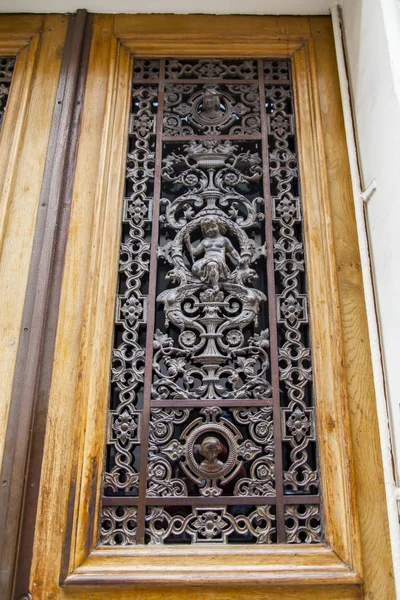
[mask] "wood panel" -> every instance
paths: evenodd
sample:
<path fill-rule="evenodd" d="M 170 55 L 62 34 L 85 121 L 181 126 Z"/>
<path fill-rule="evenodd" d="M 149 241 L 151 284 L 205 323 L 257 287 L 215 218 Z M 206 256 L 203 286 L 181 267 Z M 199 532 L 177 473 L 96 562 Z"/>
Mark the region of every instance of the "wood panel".
<path fill-rule="evenodd" d="M 101 473 L 102 449 L 97 451 L 97 456 L 88 463 L 88 472 L 82 474 L 82 464 L 89 456 L 78 452 L 80 442 L 85 443 L 84 433 L 86 422 L 91 431 L 93 410 L 98 418 L 105 418 L 106 395 L 101 399 L 102 405 L 91 405 L 92 412 L 88 415 L 87 398 L 77 397 L 77 387 L 86 385 L 83 379 L 81 351 L 85 357 L 96 340 L 87 323 L 96 315 L 90 296 L 94 291 L 90 284 L 95 280 L 99 281 L 98 251 L 100 240 L 93 234 L 102 235 L 99 225 L 104 222 L 104 191 L 107 179 L 103 177 L 104 163 L 108 157 L 104 143 L 112 134 L 111 99 L 115 97 L 115 75 L 118 44 L 112 33 L 113 16 L 97 16 L 94 21 L 94 27 L 81 129 L 66 255 L 51 389 L 42 481 L 43 492 L 39 499 L 37 532 L 35 540 L 34 561 L 32 568 L 31 589 L 39 598 L 46 593 L 58 595 L 60 573 L 67 572 L 76 566 L 74 553 L 63 555 L 64 538 L 67 544 L 76 533 L 79 496 L 74 496 L 81 483 L 90 485 L 94 480 L 94 492 L 89 507 L 81 506 L 80 516 L 87 524 L 86 540 L 81 540 L 78 559 L 82 560 L 81 554 L 91 549 L 95 534 L 94 517 L 90 509 L 95 505 L 97 479 Z M 108 241 L 108 252 L 114 252 L 113 262 L 108 259 L 106 273 L 117 268 L 118 243 Z M 104 439 L 104 426 L 97 433 L 99 441 Z M 116 206 L 112 224 L 117 218 L 118 210 Z M 123 201 L 120 192 L 117 202 Z M 111 291 L 108 301 L 113 303 Z M 104 239 L 102 248 L 107 250 Z M 121 169 L 120 180 L 124 176 Z"/>
<path fill-rule="evenodd" d="M 10 15 L 2 14 L 0 20 L 0 42 L 2 55 L 15 55 L 24 47 L 28 45 L 31 41 L 33 36 L 42 32 L 45 26 L 45 19 L 44 15 L 36 15 L 30 14 L 18 15 Z M 47 22 L 47 27 L 52 31 L 53 27 L 51 22 Z M 66 17 L 59 15 L 64 19 Z"/>
<path fill-rule="evenodd" d="M 168 15 L 167 27 L 164 15 L 139 15 L 132 16 L 124 15 L 115 15 L 114 34 L 126 48 L 135 56 L 182 56 L 199 58 L 219 56 L 230 57 L 262 57 L 267 55 L 277 57 L 285 57 L 293 53 L 309 37 L 309 24 L 307 18 L 282 17 L 220 16 Z"/>
<path fill-rule="evenodd" d="M 0 364 L 0 376 L 2 383 L 2 400 L 0 406 L 0 465 L 3 457 L 4 441 L 13 383 L 15 364 L 20 334 L 22 344 L 29 334 L 28 330 L 20 332 L 37 213 L 52 116 L 67 22 L 67 18 L 63 15 L 41 16 L 37 15 L 17 17 L 1 15 L 0 20 L 0 53 L 4 55 L 19 51 L 8 104 L 0 139 L 0 284 L 2 292 L 2 309 L 0 313 L 0 353 L 2 357 Z"/>
<path fill-rule="evenodd" d="M 319 108 L 319 95 L 314 76 L 315 64 L 311 41 L 293 56 L 293 76 L 295 96 L 298 149 L 304 218 L 304 229 L 311 321 L 313 364 L 319 446 L 321 457 L 320 465 L 323 500 L 325 508 L 325 535 L 328 543 L 343 561 L 359 572 L 360 562 L 358 539 L 358 523 L 352 473 L 351 450 L 348 441 L 349 423 L 347 405 L 346 377 L 342 360 L 343 352 L 340 305 L 336 273 L 336 261 L 331 216 L 331 210 L 324 148 L 322 138 L 322 126 Z"/>
<path fill-rule="evenodd" d="M 316 586 L 311 589 L 302 589 L 298 586 L 263 586 L 259 584 L 244 588 L 221 585 L 213 589 L 206 589 L 202 586 L 188 586 L 184 588 L 169 587 L 166 589 L 142 587 L 136 587 L 130 590 L 120 586 L 116 588 L 107 588 L 107 599 L 112 600 L 232 600 L 245 600 L 249 598 L 256 600 L 360 600 L 362 592 L 359 586 L 353 587 L 333 586 L 329 588 L 329 597 L 326 586 Z M 84 590 L 65 589 L 61 590 L 60 600 L 105 600 L 104 589 L 88 588 Z M 52 600 L 56 597 L 46 596 Z"/>
<path fill-rule="evenodd" d="M 395 594 L 390 547 L 381 451 L 371 361 L 357 233 L 348 160 L 345 141 L 345 134 L 336 62 L 334 56 L 334 41 L 331 28 L 323 18 L 311 19 L 311 29 L 313 36 L 317 66 L 317 82 L 321 98 L 321 117 L 325 134 L 323 138 L 325 149 L 333 229 L 335 238 L 338 286 L 343 334 L 348 411 L 351 437 L 348 441 L 351 448 L 354 464 L 356 501 L 359 517 L 360 544 L 362 552 L 362 570 L 364 574 L 364 598 L 394 600 Z"/>
<path fill-rule="evenodd" d="M 346 565 L 329 547 L 322 545 L 297 547 L 281 545 L 262 547 L 255 547 L 239 545 L 221 547 L 205 546 L 196 546 L 183 548 L 169 547 L 143 547 L 119 548 L 117 552 L 112 548 L 98 548 L 65 580 L 65 585 L 77 587 L 94 584 L 112 585 L 119 581 L 125 584 L 139 585 L 147 581 L 151 586 L 164 584 L 168 586 L 176 584 L 186 585 L 202 583 L 205 588 L 227 583 L 248 586 L 256 581 L 260 584 L 284 584 L 288 585 L 298 582 L 309 587 L 324 583 L 348 585 L 358 589 L 362 582 L 359 576 Z"/>
<path fill-rule="evenodd" d="M 376 420 L 371 377 L 361 370 L 363 380 L 362 393 L 357 387 L 360 360 L 370 374 L 366 338 L 355 336 L 353 331 L 367 333 L 359 278 L 354 284 L 358 293 L 344 284 L 340 270 L 345 258 L 355 266 L 358 255 L 343 129 L 336 126 L 342 120 L 337 83 L 326 85 L 336 67 L 332 45 L 320 44 L 310 29 L 313 19 L 151 16 L 96 16 L 78 157 L 52 382 L 45 455 L 31 584 L 33 598 L 139 598 L 143 600 L 189 597 L 231 599 L 252 595 L 257 599 L 284 598 L 346 599 L 363 597 L 361 576 L 365 586 L 378 600 L 380 588 L 385 590 L 385 600 L 394 598 L 394 586 L 388 575 L 390 556 L 384 514 L 376 529 L 369 520 L 358 527 L 358 509 L 368 509 L 375 515 L 385 513 L 377 446 L 370 462 L 366 454 L 368 435 L 357 452 L 353 448 L 361 424 L 359 415 L 353 416 L 368 396 L 368 417 Z M 117 253 L 129 93 L 130 61 L 125 47 L 135 55 L 146 49 L 161 56 L 174 49 L 184 56 L 213 54 L 232 56 L 239 48 L 230 44 L 234 37 L 240 40 L 242 55 L 290 55 L 295 52 L 295 90 L 299 112 L 307 241 L 313 251 L 307 260 L 316 281 L 310 287 L 321 443 L 320 453 L 324 484 L 323 495 L 329 545 L 302 549 L 294 546 L 279 554 L 279 548 L 259 548 L 248 553 L 244 548 L 228 548 L 221 551 L 176 548 L 164 553 L 154 549 L 95 549 L 98 503 L 105 435 L 105 418 L 113 313 L 113 292 L 117 275 Z M 385 558 L 373 564 L 372 539 L 382 532 L 380 549 Z M 330 39 L 330 21 L 326 18 L 317 20 L 322 40 Z M 240 584 L 235 589 L 223 585 L 234 577 Z M 354 300 L 358 298 L 358 319 L 354 319 Z M 195 587 L 197 580 L 214 587 Z M 371 481 L 380 492 L 368 492 Z M 163 581 L 168 588 L 156 587 Z M 328 115 L 334 115 L 328 127 Z M 122 585 L 114 587 L 118 577 Z"/>

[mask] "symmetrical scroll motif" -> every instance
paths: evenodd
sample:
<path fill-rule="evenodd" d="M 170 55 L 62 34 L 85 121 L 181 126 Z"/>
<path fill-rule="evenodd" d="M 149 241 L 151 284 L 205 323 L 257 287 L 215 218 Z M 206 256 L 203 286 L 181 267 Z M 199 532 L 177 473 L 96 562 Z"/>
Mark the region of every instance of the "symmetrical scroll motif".
<path fill-rule="evenodd" d="M 137 515 L 137 507 L 102 507 L 100 530 L 100 543 L 106 545 L 127 545 L 136 543 Z"/>
<path fill-rule="evenodd" d="M 0 128 L 2 123 L 8 99 L 11 85 L 11 81 L 15 65 L 16 59 L 15 57 L 0 57 Z"/>
<path fill-rule="evenodd" d="M 317 543 L 321 541 L 322 527 L 321 528 L 320 505 L 285 505 L 285 521 L 286 543 Z"/>
<path fill-rule="evenodd" d="M 274 484 L 274 457 L 272 408 L 266 407 L 261 408 L 233 409 L 224 413 L 220 407 L 207 407 L 199 411 L 191 409 L 152 409 L 149 434 L 148 497 L 162 497 L 200 495 L 206 497 L 215 497 L 223 495 L 248 496 L 271 496 L 275 495 Z M 186 424 L 182 433 L 178 433 L 182 424 Z"/>
<path fill-rule="evenodd" d="M 273 82 L 281 80 L 289 80 L 290 77 L 288 61 L 282 60 L 264 60 L 263 63 L 264 78 L 265 82 Z"/>
<path fill-rule="evenodd" d="M 201 143 L 193 142 L 183 147 L 184 154 L 173 153 L 165 158 L 161 176 L 168 183 L 181 186 L 183 193 L 171 200 L 166 198 L 162 201 L 166 210 L 162 217 L 166 230 L 176 237 L 159 248 L 159 256 L 173 267 L 165 276 L 175 284 L 173 288 L 163 291 L 156 299 L 164 305 L 166 327 L 173 325 L 180 331 L 176 344 L 172 337 L 157 330 L 154 341 L 154 377 L 152 394 L 154 399 L 175 398 L 207 399 L 252 398 L 269 397 L 271 386 L 268 380 L 269 360 L 269 329 L 256 331 L 260 307 L 266 300 L 266 295 L 248 284 L 258 277 L 253 267 L 265 254 L 265 245 L 256 243 L 245 231 L 253 230 L 264 216 L 261 212 L 263 201 L 261 197 L 246 198 L 237 189 L 261 178 L 260 159 L 257 153 L 241 152 L 239 147 L 227 142 L 208 141 Z M 191 242 L 198 239 L 197 246 Z"/>
<path fill-rule="evenodd" d="M 168 59 L 166 61 L 165 78 L 169 80 L 180 79 L 257 79 L 257 62 L 253 60 L 231 60 L 211 59 L 190 60 Z"/>
<path fill-rule="evenodd" d="M 268 116 L 270 147 L 270 170 L 273 210 L 273 219 L 279 229 L 274 248 L 275 270 L 277 278 L 277 288 L 280 292 L 277 296 L 277 314 L 278 328 L 282 335 L 283 342 L 279 349 L 280 379 L 284 383 L 282 417 L 282 441 L 290 446 L 290 458 L 284 473 L 284 483 L 286 491 L 301 493 L 313 491 L 317 488 L 318 475 L 315 466 L 315 438 L 314 415 L 309 386 L 312 380 L 311 351 L 307 344 L 309 322 L 307 300 L 305 295 L 304 252 L 301 229 L 301 212 L 299 195 L 297 157 L 293 146 L 294 124 L 291 106 L 291 88 L 286 85 L 272 85 L 266 87 L 266 96 L 270 109 Z"/>
<path fill-rule="evenodd" d="M 213 84 L 195 85 L 183 83 L 166 84 L 164 104 L 164 135 L 169 136 L 177 136 L 199 134 L 218 134 L 223 133 L 249 135 L 260 131 L 260 112 L 258 86 L 253 84 L 243 85 L 223 85 Z"/>
<path fill-rule="evenodd" d="M 275 460 L 274 449 L 272 408 L 266 407 L 257 408 L 253 407 L 251 408 L 232 409 L 232 413 L 237 423 L 244 425 L 248 425 L 249 431 L 249 436 L 252 441 L 263 446 L 263 452 L 251 464 L 248 470 L 248 476 L 241 478 L 236 484 L 234 493 L 238 496 L 275 496 L 275 490 L 274 482 L 275 476 Z"/>
<path fill-rule="evenodd" d="M 228 543 L 233 536 L 239 542 L 254 541 L 259 544 L 272 543 L 276 534 L 274 508 L 270 506 L 258 506 L 247 515 L 243 514 L 236 515 L 234 509 L 230 510 L 225 507 L 213 507 L 195 508 L 189 512 L 183 508 L 178 512 L 182 514 L 177 514 L 163 507 L 156 507 L 151 509 L 150 513 L 146 518 L 147 523 L 146 532 L 150 544 L 161 544 L 178 539 L 186 538 L 190 543 Z M 243 512 L 247 507 L 241 507 Z"/>
<path fill-rule="evenodd" d="M 157 59 L 134 59 L 134 68 L 133 81 L 135 82 L 138 80 L 148 80 L 153 81 L 159 79 L 160 65 L 160 61 Z"/>
<path fill-rule="evenodd" d="M 127 156 L 126 179 L 126 195 L 123 208 L 123 230 L 120 250 L 119 289 L 116 302 L 116 327 L 115 343 L 112 359 L 112 385 L 111 408 L 109 415 L 108 437 L 109 453 L 108 467 L 105 477 L 105 488 L 108 493 L 123 491 L 128 495 L 136 495 L 139 481 L 135 457 L 140 439 L 140 425 L 141 415 L 138 404 L 143 385 L 144 363 L 145 352 L 140 336 L 146 325 L 147 319 L 147 298 L 142 289 L 148 279 L 150 246 L 149 241 L 152 205 L 152 193 L 154 174 L 154 158 L 153 141 L 155 117 L 154 110 L 157 99 L 157 88 L 153 86 L 134 86 L 133 91 L 133 110 L 130 122 L 130 148 Z"/>

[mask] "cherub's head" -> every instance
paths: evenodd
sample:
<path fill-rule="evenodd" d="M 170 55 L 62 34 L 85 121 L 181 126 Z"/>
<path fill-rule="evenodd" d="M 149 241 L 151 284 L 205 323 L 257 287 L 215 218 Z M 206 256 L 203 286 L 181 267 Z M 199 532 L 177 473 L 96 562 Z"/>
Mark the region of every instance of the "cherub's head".
<path fill-rule="evenodd" d="M 206 237 L 216 237 L 225 233 L 225 228 L 221 221 L 216 217 L 211 216 L 205 218 L 201 223 L 201 228 L 202 234 Z"/>

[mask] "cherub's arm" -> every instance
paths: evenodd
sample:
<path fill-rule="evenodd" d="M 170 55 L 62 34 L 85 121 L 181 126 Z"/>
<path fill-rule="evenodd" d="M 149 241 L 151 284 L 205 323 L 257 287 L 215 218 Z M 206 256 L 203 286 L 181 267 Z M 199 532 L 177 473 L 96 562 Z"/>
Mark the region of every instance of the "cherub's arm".
<path fill-rule="evenodd" d="M 234 260 L 238 263 L 242 260 L 241 259 L 240 255 L 233 246 L 229 239 L 228 238 L 224 238 L 225 240 L 225 247 L 227 252 L 232 256 Z"/>
<path fill-rule="evenodd" d="M 191 247 L 193 256 L 198 256 L 204 253 L 205 251 L 203 244 L 203 242 L 201 242 L 195 247 L 192 245 Z"/>
<path fill-rule="evenodd" d="M 193 260 L 193 257 L 198 255 L 199 253 L 199 247 L 201 244 L 195 248 L 191 243 L 190 241 L 190 237 L 189 233 L 186 232 L 184 236 L 183 235 L 183 240 L 188 250 L 192 260 Z"/>
<path fill-rule="evenodd" d="M 185 233 L 183 240 L 191 256 L 192 260 L 194 256 L 198 256 L 200 254 L 204 252 L 203 245 L 202 247 L 202 242 L 196 247 L 193 246 L 190 241 L 190 237 L 189 233 Z"/>

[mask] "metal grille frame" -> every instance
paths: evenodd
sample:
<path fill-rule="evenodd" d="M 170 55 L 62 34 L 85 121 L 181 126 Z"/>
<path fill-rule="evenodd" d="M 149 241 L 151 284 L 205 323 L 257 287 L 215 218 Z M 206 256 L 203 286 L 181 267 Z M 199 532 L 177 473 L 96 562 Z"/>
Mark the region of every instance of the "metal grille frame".
<path fill-rule="evenodd" d="M 122 333 L 116 333 L 109 422 L 107 467 L 101 529 L 101 543 L 114 545 L 138 543 L 201 542 L 313 543 L 323 541 L 316 459 L 316 430 L 312 391 L 311 355 L 308 343 L 309 327 L 301 222 L 302 218 L 289 64 L 287 60 L 211 60 L 141 59 L 135 60 L 127 167 L 127 182 L 123 213 L 122 256 L 116 310 L 116 325 Z M 221 398 L 175 400 L 154 395 L 154 378 L 155 328 L 159 242 L 159 214 L 163 212 L 162 188 L 167 154 L 184 143 L 194 144 L 206 142 L 213 144 L 257 144 L 264 169 L 261 188 L 266 253 L 268 311 L 271 396 L 225 400 Z M 250 415 L 265 410 L 274 412 L 270 423 L 271 443 L 248 470 L 248 477 L 230 495 L 214 496 L 189 495 L 181 479 L 170 479 L 180 457 L 168 447 L 178 443 L 179 431 L 170 430 L 169 445 L 157 446 L 157 437 L 149 444 L 149 428 L 154 419 L 164 428 L 169 423 L 178 423 L 202 406 L 228 409 Z M 223 118 L 207 124 L 198 108 L 206 94 L 215 94 L 224 105 Z M 184 469 L 196 481 L 196 462 L 192 460 L 192 466 Z M 226 511 L 230 507 L 238 514 L 239 526 Z M 232 89 L 245 101 L 236 108 Z M 268 470 L 270 482 L 254 475 Z M 150 274 L 144 282 L 145 293 L 141 293 L 140 280 Z M 212 479 L 211 494 L 218 494 L 216 484 Z M 231 123 L 251 118 L 240 126 Z M 147 323 L 146 345 L 142 342 Z M 259 426 L 268 423 L 262 415 Z M 243 496 L 236 491 L 247 488 Z M 165 452 L 160 463 L 159 452 Z M 256 529 L 251 523 L 256 518 Z"/>

